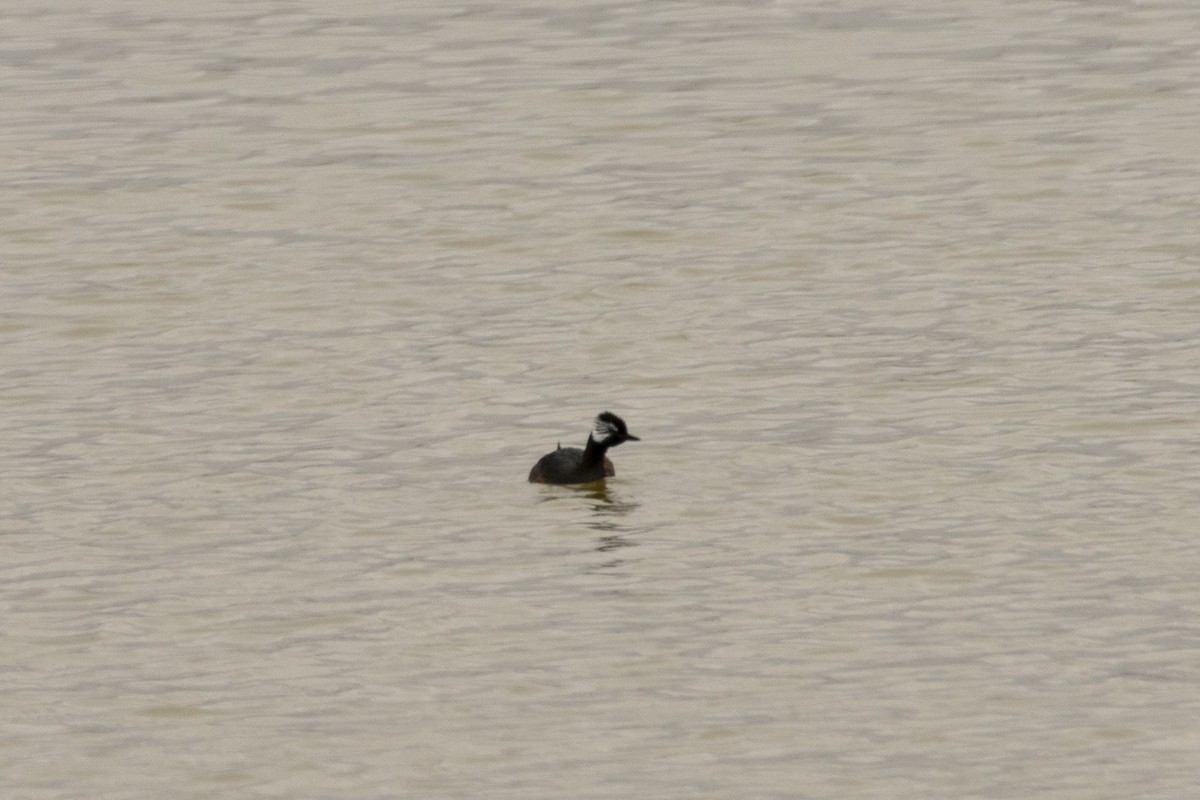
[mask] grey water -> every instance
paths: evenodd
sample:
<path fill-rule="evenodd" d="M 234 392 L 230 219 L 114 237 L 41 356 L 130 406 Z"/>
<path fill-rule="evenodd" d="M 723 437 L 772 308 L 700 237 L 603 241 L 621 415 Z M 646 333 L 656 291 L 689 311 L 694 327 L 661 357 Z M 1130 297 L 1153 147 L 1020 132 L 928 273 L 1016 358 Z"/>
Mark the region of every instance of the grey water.
<path fill-rule="evenodd" d="M 1187 798 L 1200 789 L 1200 225 L 1200 13 L 1191 2 L 644 2 L 390 3 L 38 0 L 0 10 L 0 688 L 0 794 L 7 798 L 822 798 Z M 600 490 L 529 485 L 528 468 L 558 442 L 579 447 L 600 410 L 618 412 L 641 439 L 611 451 L 617 474 Z"/>

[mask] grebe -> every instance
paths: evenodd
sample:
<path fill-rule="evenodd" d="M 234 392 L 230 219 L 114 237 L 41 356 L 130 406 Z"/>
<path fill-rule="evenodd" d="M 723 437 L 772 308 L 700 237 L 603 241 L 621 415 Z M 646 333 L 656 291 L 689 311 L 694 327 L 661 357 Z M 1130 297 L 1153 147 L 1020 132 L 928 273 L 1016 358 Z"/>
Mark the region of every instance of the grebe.
<path fill-rule="evenodd" d="M 639 437 L 629 434 L 625 423 L 620 417 L 606 411 L 597 416 L 584 449 L 561 447 L 539 459 L 529 474 L 529 482 L 555 484 L 573 484 L 594 482 L 615 475 L 613 464 L 605 455 L 607 450 L 626 441 L 640 441 Z"/>

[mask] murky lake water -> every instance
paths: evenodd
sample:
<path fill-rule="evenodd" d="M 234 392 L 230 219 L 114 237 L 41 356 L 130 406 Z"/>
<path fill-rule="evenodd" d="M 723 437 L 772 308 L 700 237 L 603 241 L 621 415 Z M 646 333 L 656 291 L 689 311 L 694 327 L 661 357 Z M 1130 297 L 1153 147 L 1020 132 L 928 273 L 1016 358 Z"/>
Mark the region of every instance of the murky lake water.
<path fill-rule="evenodd" d="M 4 617 L 0 785 L 6 798 L 734 798 L 1186 798 L 1200 789 L 1200 424 L 1200 12 L 1190 0 L 1134 2 L 671 3 L 91 2 L 39 1 L 0 12 L 0 376 L 0 596 Z M 612 451 L 618 474 L 601 492 L 528 485 L 528 468 L 557 442 L 580 446 L 596 412 L 617 411 L 643 440 Z"/>

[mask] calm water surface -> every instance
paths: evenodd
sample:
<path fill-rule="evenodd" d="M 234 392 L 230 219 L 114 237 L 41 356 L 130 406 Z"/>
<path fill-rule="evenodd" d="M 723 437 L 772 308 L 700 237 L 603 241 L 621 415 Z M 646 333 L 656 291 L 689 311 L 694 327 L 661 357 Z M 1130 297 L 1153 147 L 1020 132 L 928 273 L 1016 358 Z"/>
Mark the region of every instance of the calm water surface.
<path fill-rule="evenodd" d="M 5 798 L 1011 798 L 1192 798 L 1200 787 L 1200 566 L 1196 498 L 1200 466 L 1200 12 L 1190 0 L 1133 2 L 573 2 L 569 3 L 37 2 L 0 13 L 0 605 L 4 612 L 0 787 Z M 602 492 L 527 485 L 528 467 L 557 442 L 578 446 L 602 409 L 620 412 L 643 440 L 612 451 L 618 474 Z"/>

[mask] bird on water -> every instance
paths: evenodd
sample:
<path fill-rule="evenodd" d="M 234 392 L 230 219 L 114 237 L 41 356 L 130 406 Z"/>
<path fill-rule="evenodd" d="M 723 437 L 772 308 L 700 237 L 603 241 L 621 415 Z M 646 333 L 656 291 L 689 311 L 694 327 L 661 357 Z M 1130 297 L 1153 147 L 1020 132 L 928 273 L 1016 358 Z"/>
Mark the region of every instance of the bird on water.
<path fill-rule="evenodd" d="M 535 483 L 564 484 L 590 483 L 615 475 L 615 468 L 606 455 L 607 450 L 626 441 L 640 441 L 639 437 L 629 434 L 624 420 L 614 414 L 606 411 L 599 414 L 596 418 L 584 449 L 560 447 L 544 456 L 532 468 L 528 480 Z"/>

